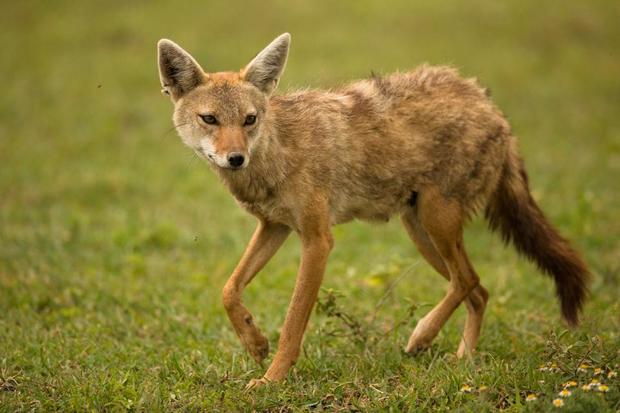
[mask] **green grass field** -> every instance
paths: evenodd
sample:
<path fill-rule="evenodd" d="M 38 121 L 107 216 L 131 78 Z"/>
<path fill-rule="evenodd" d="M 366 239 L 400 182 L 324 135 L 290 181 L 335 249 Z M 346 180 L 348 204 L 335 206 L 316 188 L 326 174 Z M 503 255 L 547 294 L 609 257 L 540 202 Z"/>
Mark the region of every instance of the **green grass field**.
<path fill-rule="evenodd" d="M 40 2 L 27 1 L 2 4 L 0 68 L 4 84 L 0 99 L 0 411 L 301 411 L 554 410 L 553 401 L 568 380 L 577 382 L 561 411 L 619 411 L 620 380 L 609 371 L 620 371 L 620 2 L 612 1 L 545 3 L 533 0 L 446 2 L 296 1 L 258 2 Z M 561 322 L 552 283 L 487 230 L 483 219 L 474 219 L 466 234 L 470 256 L 491 296 L 478 352 L 470 361 L 453 359 L 466 312 L 460 307 L 428 352 L 412 358 L 401 351 L 415 323 L 441 298 L 448 284 L 422 260 L 396 218 L 386 226 L 353 223 L 334 228 L 335 244 L 317 310 L 313 313 L 299 361 L 286 382 L 245 394 L 246 381 L 265 372 L 244 353 L 224 313 L 219 293 L 253 231 L 255 221 L 239 209 L 211 171 L 183 146 L 171 127 L 171 103 L 159 93 L 155 42 L 169 36 L 195 55 L 208 71 L 238 69 L 279 33 L 292 32 L 292 49 L 280 91 L 307 86 L 334 86 L 351 79 L 412 68 L 421 63 L 452 64 L 489 86 L 520 139 L 535 196 L 554 224 L 582 251 L 595 277 L 582 326 L 569 332 Z M 300 243 L 293 236 L 246 291 L 245 301 L 274 348 L 295 279 Z M 580 387 L 595 378 L 606 385 L 587 392 Z"/>

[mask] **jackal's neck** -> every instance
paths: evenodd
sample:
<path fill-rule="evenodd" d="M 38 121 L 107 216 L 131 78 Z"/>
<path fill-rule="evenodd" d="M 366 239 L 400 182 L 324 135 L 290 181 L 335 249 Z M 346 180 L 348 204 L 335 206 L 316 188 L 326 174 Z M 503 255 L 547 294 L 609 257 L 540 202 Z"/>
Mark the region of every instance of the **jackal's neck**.
<path fill-rule="evenodd" d="M 275 128 L 272 123 L 265 119 L 264 132 L 259 136 L 251 153 L 250 162 L 246 168 L 234 171 L 218 168 L 217 173 L 237 200 L 246 203 L 260 202 L 272 198 L 286 178 L 288 171 L 288 163 Z"/>

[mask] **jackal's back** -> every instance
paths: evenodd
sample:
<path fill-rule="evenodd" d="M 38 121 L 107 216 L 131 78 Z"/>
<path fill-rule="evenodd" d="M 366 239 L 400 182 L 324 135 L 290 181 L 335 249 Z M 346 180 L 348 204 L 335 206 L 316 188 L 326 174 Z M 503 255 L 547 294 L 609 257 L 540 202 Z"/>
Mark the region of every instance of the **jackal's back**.
<path fill-rule="evenodd" d="M 452 68 L 423 66 L 414 71 L 367 79 L 334 90 L 301 92 L 271 99 L 278 139 L 296 158 L 296 171 L 305 175 L 303 181 L 329 190 L 334 221 L 341 222 L 354 218 L 382 220 L 401 210 L 411 197 L 413 191 L 419 191 L 429 186 L 439 187 L 443 193 L 458 200 L 469 213 L 486 204 L 491 191 L 495 188 L 506 157 L 510 135 L 509 127 L 502 114 L 491 102 L 486 91 L 473 79 L 464 79 Z"/>

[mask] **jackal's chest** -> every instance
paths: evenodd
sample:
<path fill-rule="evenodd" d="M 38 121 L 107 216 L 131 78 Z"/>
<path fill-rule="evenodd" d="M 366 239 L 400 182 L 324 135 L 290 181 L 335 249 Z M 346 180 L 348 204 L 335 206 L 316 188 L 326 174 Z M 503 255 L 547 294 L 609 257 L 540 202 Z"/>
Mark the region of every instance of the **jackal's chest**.
<path fill-rule="evenodd" d="M 290 210 L 279 196 L 278 192 L 274 186 L 254 175 L 246 179 L 231 179 L 228 175 L 224 181 L 229 190 L 241 207 L 253 215 L 274 222 L 279 222 L 294 228 L 294 220 Z"/>
<path fill-rule="evenodd" d="M 274 198 L 270 198 L 259 201 L 245 201 L 237 200 L 240 206 L 253 215 L 270 221 L 284 224 L 292 228 L 295 228 L 295 221 L 290 209 L 285 206 L 282 202 Z"/>

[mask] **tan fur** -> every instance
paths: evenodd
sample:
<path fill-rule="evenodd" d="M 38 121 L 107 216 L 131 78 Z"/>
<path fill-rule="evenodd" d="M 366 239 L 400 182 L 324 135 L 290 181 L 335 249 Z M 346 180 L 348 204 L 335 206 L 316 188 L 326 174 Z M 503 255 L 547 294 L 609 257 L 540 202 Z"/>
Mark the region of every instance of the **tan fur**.
<path fill-rule="evenodd" d="M 453 68 L 424 66 L 413 71 L 363 80 L 330 91 L 310 90 L 279 96 L 270 96 L 285 66 L 290 36 L 283 34 L 238 73 L 203 73 L 192 57 L 171 41 L 162 40 L 159 45 L 161 82 L 175 103 L 174 122 L 184 142 L 209 162 L 242 207 L 259 219 L 259 225 L 242 259 L 224 288 L 223 299 L 229 318 L 247 350 L 260 363 L 267 355 L 268 343 L 241 302 L 242 291 L 282 244 L 292 229 L 299 234 L 302 242 L 302 261 L 274 360 L 262 379 L 250 382 L 249 387 L 284 378 L 299 354 L 303 334 L 319 290 L 332 242 L 330 227 L 351 220 L 386 221 L 397 213 L 425 259 L 450 282 L 446 297 L 418 323 L 405 349 L 410 352 L 426 348 L 461 302 L 466 302 L 468 314 L 458 356 L 470 354 L 476 345 L 488 296 L 469 260 L 463 244 L 463 226 L 469 217 L 495 200 L 497 220 L 520 212 L 508 211 L 503 200 L 514 199 L 524 203 L 527 187 L 519 177 L 515 140 L 504 117 L 475 79 L 463 79 Z M 224 160 L 230 152 L 241 152 L 248 159 L 241 169 L 230 169 Z M 215 115 L 218 125 L 207 125 L 200 117 L 206 113 Z M 256 124 L 246 125 L 248 114 L 256 114 Z M 170 62 L 182 63 L 180 67 L 167 67 Z M 571 260 L 568 251 L 562 259 Z"/>

